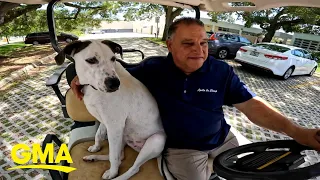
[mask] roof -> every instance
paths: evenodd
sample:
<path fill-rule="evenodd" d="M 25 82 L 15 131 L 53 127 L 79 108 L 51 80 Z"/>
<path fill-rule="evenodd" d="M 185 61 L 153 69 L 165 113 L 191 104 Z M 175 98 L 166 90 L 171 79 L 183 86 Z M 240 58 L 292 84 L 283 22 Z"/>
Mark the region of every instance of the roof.
<path fill-rule="evenodd" d="M 266 9 L 277 7 L 286 6 L 297 6 L 316 7 L 320 7 L 320 0 L 310 0 L 306 1 L 298 0 L 245 0 L 251 2 L 252 2 L 256 5 L 254 6 L 231 7 L 229 4 L 230 0 L 121 0 L 123 1 L 138 2 L 142 2 L 159 4 L 172 6 L 186 8 L 191 8 L 187 5 L 199 6 L 200 10 L 207 11 L 214 11 L 218 12 L 227 11 L 250 11 Z M 0 0 L 3 1 L 16 3 L 31 4 L 47 4 L 52 0 Z M 91 1 L 97 1 L 95 0 L 61 0 L 61 2 L 70 2 Z"/>

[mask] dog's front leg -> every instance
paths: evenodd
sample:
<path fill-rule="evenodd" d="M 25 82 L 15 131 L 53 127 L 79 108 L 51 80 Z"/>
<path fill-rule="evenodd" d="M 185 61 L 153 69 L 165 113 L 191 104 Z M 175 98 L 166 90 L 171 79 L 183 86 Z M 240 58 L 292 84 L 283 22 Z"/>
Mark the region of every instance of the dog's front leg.
<path fill-rule="evenodd" d="M 123 138 L 124 128 L 124 124 L 118 123 L 120 124 L 116 124 L 108 125 L 107 123 L 107 131 L 109 146 L 109 153 L 110 169 L 105 172 L 102 177 L 104 179 L 111 179 L 118 175 L 119 165 L 120 167 L 121 161 L 121 154 L 123 146 Z"/>
<path fill-rule="evenodd" d="M 138 155 L 132 167 L 126 172 L 120 176 L 112 180 L 126 180 L 130 178 L 139 171 L 140 166 L 144 164 L 144 163 L 153 158 L 160 156 L 162 151 L 163 151 L 165 144 L 166 137 L 165 133 L 161 132 L 157 132 L 159 133 L 154 134 L 146 140 L 146 141 Z"/>
<path fill-rule="evenodd" d="M 104 124 L 102 123 L 100 123 L 99 127 L 95 136 L 95 144 L 89 147 L 88 150 L 90 152 L 98 152 L 101 148 L 101 144 L 103 140 L 105 140 L 107 134 L 107 130 Z"/>

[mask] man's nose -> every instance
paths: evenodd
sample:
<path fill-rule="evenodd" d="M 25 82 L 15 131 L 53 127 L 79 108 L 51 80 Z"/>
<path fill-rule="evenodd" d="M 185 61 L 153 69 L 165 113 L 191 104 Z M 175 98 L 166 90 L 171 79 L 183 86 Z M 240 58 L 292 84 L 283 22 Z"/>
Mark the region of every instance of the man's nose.
<path fill-rule="evenodd" d="M 202 47 L 200 43 L 199 44 L 197 43 L 193 46 L 193 50 L 197 52 L 198 53 L 202 52 Z"/>
<path fill-rule="evenodd" d="M 120 84 L 120 82 L 118 78 L 112 77 L 110 78 L 106 78 L 105 80 L 105 84 L 107 88 L 111 90 L 115 90 L 119 88 Z"/>

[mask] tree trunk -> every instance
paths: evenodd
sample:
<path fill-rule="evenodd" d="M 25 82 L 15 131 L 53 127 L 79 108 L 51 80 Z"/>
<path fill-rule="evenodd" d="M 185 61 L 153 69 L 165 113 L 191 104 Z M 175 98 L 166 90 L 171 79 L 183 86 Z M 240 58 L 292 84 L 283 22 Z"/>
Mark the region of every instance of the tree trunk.
<path fill-rule="evenodd" d="M 7 44 L 11 44 L 9 42 L 9 39 L 7 35 L 5 36 L 6 38 Z"/>
<path fill-rule="evenodd" d="M 165 11 L 166 15 L 165 13 L 166 20 L 164 29 L 162 37 L 162 39 L 160 40 L 165 41 L 167 40 L 169 26 L 171 25 L 173 21 L 172 14 L 173 7 L 169 6 L 165 9 L 166 13 Z"/>
<path fill-rule="evenodd" d="M 163 6 L 166 14 L 165 17 L 166 17 L 166 21 L 163 33 L 162 40 L 162 41 L 166 41 L 168 36 L 168 30 L 170 26 L 173 22 L 173 19 L 179 15 L 180 15 L 183 10 L 182 8 L 178 8 L 174 11 L 173 12 L 173 7 L 169 6 Z"/>
<path fill-rule="evenodd" d="M 17 3 L 5 2 L 0 2 L 0 24 L 4 23 L 4 17 L 7 12 L 12 9 L 21 5 Z"/>
<path fill-rule="evenodd" d="M 276 31 L 275 28 L 270 28 L 272 29 L 266 29 L 267 31 L 267 33 L 262 41 L 263 42 L 271 42 L 272 39 Z"/>

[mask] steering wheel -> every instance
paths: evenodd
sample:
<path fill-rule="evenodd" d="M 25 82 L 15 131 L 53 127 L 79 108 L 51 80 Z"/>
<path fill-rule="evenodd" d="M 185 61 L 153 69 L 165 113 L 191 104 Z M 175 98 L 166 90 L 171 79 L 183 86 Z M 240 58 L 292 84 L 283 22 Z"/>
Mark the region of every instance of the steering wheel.
<path fill-rule="evenodd" d="M 301 151 L 308 150 L 312 150 L 311 148 L 300 144 L 293 140 L 275 140 L 277 141 L 258 142 L 237 147 L 226 151 L 217 156 L 214 161 L 213 164 L 214 171 L 220 176 L 228 180 L 252 180 L 256 179 L 263 180 L 276 180 L 291 179 L 297 180 L 308 179 L 313 177 L 320 176 L 320 162 L 307 167 L 299 168 L 298 167 L 305 162 L 304 157 L 301 153 Z"/>

